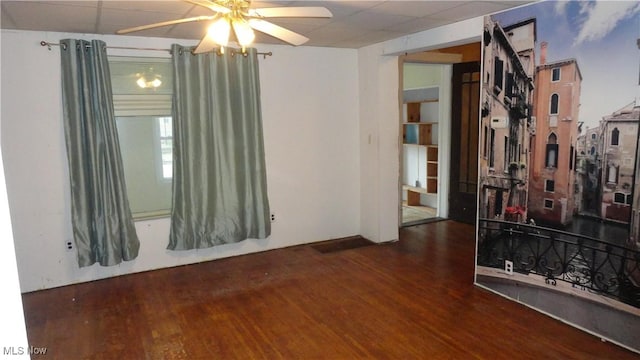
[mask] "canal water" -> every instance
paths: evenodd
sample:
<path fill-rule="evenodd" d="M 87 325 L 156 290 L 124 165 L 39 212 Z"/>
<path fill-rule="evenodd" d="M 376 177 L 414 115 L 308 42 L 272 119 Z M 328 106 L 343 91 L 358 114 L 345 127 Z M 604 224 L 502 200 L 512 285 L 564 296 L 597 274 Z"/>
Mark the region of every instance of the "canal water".
<path fill-rule="evenodd" d="M 602 241 L 621 246 L 625 246 L 629 235 L 629 229 L 628 225 L 617 224 L 613 223 L 605 222 L 593 218 L 578 216 L 574 216 L 571 224 L 567 225 L 563 230 L 569 232 L 591 237 L 598 239 Z"/>

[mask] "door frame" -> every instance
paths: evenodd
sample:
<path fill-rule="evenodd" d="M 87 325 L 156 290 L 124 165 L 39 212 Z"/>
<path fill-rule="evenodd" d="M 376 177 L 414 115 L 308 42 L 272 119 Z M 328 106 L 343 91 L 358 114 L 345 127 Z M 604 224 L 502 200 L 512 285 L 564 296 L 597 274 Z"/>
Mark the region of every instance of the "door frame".
<path fill-rule="evenodd" d="M 438 138 L 438 179 L 437 210 L 436 217 L 447 218 L 449 211 L 449 202 L 448 198 L 450 178 L 450 157 L 451 135 L 451 109 L 452 73 L 453 63 L 460 62 L 462 56 L 457 54 L 436 54 L 435 58 L 432 53 L 418 53 L 399 56 L 398 61 L 399 66 L 398 113 L 399 139 L 398 137 L 399 155 L 398 190 L 399 195 L 398 212 L 398 227 L 402 227 L 402 198 L 403 148 L 402 134 L 403 120 L 403 97 L 404 85 L 403 76 L 405 63 L 415 63 L 442 66 L 439 88 L 439 109 Z"/>
<path fill-rule="evenodd" d="M 402 123 L 403 87 L 403 63 L 421 63 L 443 66 L 440 90 L 440 112 L 442 122 L 439 126 L 438 135 L 439 148 L 438 161 L 438 179 L 439 179 L 437 216 L 441 218 L 449 218 L 450 209 L 449 204 L 451 161 L 452 92 L 453 64 L 479 60 L 482 68 L 482 47 L 479 39 L 473 39 L 468 42 L 460 45 L 435 47 L 431 49 L 414 53 L 406 53 L 398 56 L 398 71 L 399 77 L 398 100 L 399 128 L 398 143 L 399 151 L 398 194 L 400 200 L 398 204 L 398 228 L 402 227 L 402 181 L 403 167 Z"/>

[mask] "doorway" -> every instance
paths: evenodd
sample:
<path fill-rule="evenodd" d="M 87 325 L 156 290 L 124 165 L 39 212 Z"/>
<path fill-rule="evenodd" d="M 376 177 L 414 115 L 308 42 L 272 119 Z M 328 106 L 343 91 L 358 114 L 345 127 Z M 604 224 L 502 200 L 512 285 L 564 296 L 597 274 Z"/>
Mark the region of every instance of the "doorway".
<path fill-rule="evenodd" d="M 399 66 L 401 83 L 401 155 L 399 223 L 401 227 L 410 226 L 447 218 L 472 223 L 476 220 L 474 211 L 477 200 L 477 166 L 478 122 L 480 68 L 480 42 L 400 56 Z M 478 66 L 470 73 L 462 66 L 469 63 Z M 462 74 L 454 76 L 454 69 Z M 464 146 L 460 146 L 464 137 Z"/>
<path fill-rule="evenodd" d="M 440 181 L 439 170 L 440 124 L 442 120 L 442 107 L 447 105 L 441 99 L 443 69 L 441 65 L 414 63 L 404 63 L 403 68 L 402 116 L 402 173 L 401 177 L 402 187 L 401 222 L 403 226 L 415 225 L 438 217 L 439 190 L 438 185 Z"/>
<path fill-rule="evenodd" d="M 458 139 L 451 142 L 451 162 L 449 204 L 449 217 L 454 220 L 471 224 L 475 224 L 477 208 L 478 156 L 479 122 L 480 76 L 480 63 L 475 61 L 453 65 L 452 90 L 452 116 L 451 139 Z"/>

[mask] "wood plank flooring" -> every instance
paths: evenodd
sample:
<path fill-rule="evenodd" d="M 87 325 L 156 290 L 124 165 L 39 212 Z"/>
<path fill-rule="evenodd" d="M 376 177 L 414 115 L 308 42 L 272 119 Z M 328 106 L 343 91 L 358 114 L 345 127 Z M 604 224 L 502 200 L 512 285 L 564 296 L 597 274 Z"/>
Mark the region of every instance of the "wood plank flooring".
<path fill-rule="evenodd" d="M 323 254 L 306 245 L 204 263 L 148 272 L 25 294 L 23 298 L 30 345 L 48 349 L 45 359 L 395 359 L 638 359 L 633 353 L 473 285 L 475 229 L 471 226 L 450 221 L 442 221 L 402 229 L 399 242 L 358 248 Z"/>

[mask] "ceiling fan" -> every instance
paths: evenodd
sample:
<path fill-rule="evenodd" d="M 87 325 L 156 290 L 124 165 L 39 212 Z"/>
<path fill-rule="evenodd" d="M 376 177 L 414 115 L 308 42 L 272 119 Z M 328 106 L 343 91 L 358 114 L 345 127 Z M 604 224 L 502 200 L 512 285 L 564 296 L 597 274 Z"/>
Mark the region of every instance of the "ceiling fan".
<path fill-rule="evenodd" d="M 210 21 L 211 23 L 202 39 L 193 52 L 200 53 L 212 50 L 218 46 L 222 49 L 227 46 L 232 29 L 238 43 L 243 49 L 253 41 L 255 37 L 254 30 L 267 34 L 295 46 L 301 45 L 308 41 L 307 37 L 267 21 L 264 19 L 271 18 L 298 17 L 328 18 L 332 17 L 332 13 L 324 7 L 285 7 L 251 8 L 251 0 L 181 0 L 189 3 L 207 8 L 212 11 L 214 15 L 205 15 L 156 23 L 118 30 L 116 34 L 123 34 L 160 27 L 191 22 Z"/>

